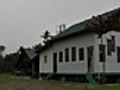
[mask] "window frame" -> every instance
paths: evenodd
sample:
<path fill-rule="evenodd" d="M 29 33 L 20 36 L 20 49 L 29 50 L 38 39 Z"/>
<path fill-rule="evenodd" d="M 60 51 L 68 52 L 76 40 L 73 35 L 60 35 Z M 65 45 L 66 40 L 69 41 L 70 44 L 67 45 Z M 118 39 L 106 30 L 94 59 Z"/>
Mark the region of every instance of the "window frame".
<path fill-rule="evenodd" d="M 99 60 L 100 62 L 104 62 L 104 60 L 106 61 L 106 46 L 104 44 L 101 44 L 99 45 Z M 105 59 L 103 60 L 103 59 Z"/>
<path fill-rule="evenodd" d="M 117 62 L 120 63 L 120 46 L 118 46 L 117 49 Z"/>
<path fill-rule="evenodd" d="M 65 51 L 65 62 L 69 62 L 69 48 L 66 48 Z"/>
<path fill-rule="evenodd" d="M 46 65 L 47 61 L 47 55 L 44 55 L 44 62 Z"/>
<path fill-rule="evenodd" d="M 107 40 L 107 55 L 111 55 L 112 51 L 112 43 L 111 45 L 112 40 L 108 39 Z"/>
<path fill-rule="evenodd" d="M 111 43 L 112 45 L 112 51 L 115 52 L 115 36 L 112 35 L 111 37 L 112 39 Z"/>
<path fill-rule="evenodd" d="M 79 61 L 83 61 L 84 59 L 84 47 L 80 47 L 82 48 L 79 48 Z"/>
<path fill-rule="evenodd" d="M 76 51 L 76 47 L 72 47 L 71 50 L 71 56 L 72 62 L 75 62 L 77 57 Z"/>
<path fill-rule="evenodd" d="M 59 53 L 59 62 L 63 62 L 63 52 L 61 50 Z"/>

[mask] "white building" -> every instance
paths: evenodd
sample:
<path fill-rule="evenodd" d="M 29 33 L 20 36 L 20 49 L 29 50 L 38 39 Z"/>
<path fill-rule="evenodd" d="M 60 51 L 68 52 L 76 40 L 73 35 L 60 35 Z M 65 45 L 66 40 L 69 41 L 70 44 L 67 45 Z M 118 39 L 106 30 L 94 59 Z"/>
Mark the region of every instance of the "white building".
<path fill-rule="evenodd" d="M 74 25 L 65 30 L 61 33 L 57 35 L 45 45 L 41 51 L 40 49 L 40 62 L 39 71 L 40 75 L 48 75 L 52 73 L 56 74 L 57 75 L 84 75 L 87 73 L 95 74 L 106 73 L 106 75 L 111 74 L 120 74 L 120 32 L 119 34 L 120 26 L 120 8 L 108 12 L 97 16 Z"/>

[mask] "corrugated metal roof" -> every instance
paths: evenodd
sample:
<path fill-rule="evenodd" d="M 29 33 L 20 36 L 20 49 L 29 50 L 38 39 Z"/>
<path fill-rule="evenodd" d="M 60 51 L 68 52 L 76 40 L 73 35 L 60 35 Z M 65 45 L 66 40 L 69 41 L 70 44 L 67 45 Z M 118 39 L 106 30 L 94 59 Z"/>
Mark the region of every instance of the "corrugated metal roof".
<path fill-rule="evenodd" d="M 52 40 L 48 41 L 49 44 L 48 44 L 44 46 L 36 52 L 40 52 L 43 51 L 50 47 L 53 43 L 55 41 L 59 40 L 68 36 L 75 35 L 73 34 L 77 35 L 75 34 L 80 34 L 80 33 L 85 31 L 90 32 L 86 30 L 89 30 L 87 26 L 89 26 L 87 25 L 91 23 L 92 22 L 96 22 L 94 23 L 98 24 L 100 23 L 95 20 L 99 18 L 99 16 L 101 16 L 104 23 L 106 21 L 110 18 L 108 17 L 112 17 L 116 16 L 116 14 L 120 15 L 120 7 L 118 8 L 113 10 L 109 12 L 104 13 L 95 17 L 96 18 L 92 17 L 92 18 L 79 23 L 75 24 L 68 28 L 66 30 L 59 34 L 53 37 Z M 97 32 L 99 31 L 94 31 L 94 30 L 92 31 Z M 118 17 L 120 17 L 119 15 Z M 99 32 L 101 32 L 100 30 Z"/>
<path fill-rule="evenodd" d="M 37 55 L 33 50 L 29 49 L 24 49 L 24 50 L 29 58 L 32 60 L 33 58 L 37 56 Z"/>
<path fill-rule="evenodd" d="M 68 35 L 74 34 L 81 31 L 85 30 L 87 23 L 88 23 L 87 20 L 81 23 L 76 24 L 70 27 L 64 31 L 53 38 L 54 39 L 58 39 L 62 37 L 64 37 Z"/>

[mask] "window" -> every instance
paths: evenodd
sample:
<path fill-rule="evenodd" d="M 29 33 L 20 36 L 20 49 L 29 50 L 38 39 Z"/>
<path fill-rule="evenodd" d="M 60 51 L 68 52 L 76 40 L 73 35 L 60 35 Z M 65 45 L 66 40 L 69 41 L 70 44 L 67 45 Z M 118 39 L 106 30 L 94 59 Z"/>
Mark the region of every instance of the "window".
<path fill-rule="evenodd" d="M 117 61 L 120 62 L 120 47 L 117 47 Z"/>
<path fill-rule="evenodd" d="M 72 57 L 72 61 L 76 61 L 76 48 L 74 47 L 72 47 L 72 53 L 71 51 Z"/>
<path fill-rule="evenodd" d="M 111 41 L 112 42 L 109 38 L 107 41 L 107 54 L 110 55 L 111 55 L 112 47 Z"/>
<path fill-rule="evenodd" d="M 79 51 L 79 60 L 84 60 L 84 48 L 80 48 Z"/>
<path fill-rule="evenodd" d="M 103 44 L 99 45 L 99 56 L 100 62 L 102 62 L 106 59 L 105 54 L 105 45 L 101 45 Z"/>
<path fill-rule="evenodd" d="M 57 71 L 57 53 L 53 53 L 53 72 L 56 73 Z"/>
<path fill-rule="evenodd" d="M 110 55 L 111 55 L 111 53 L 115 51 L 115 36 L 111 36 L 111 39 L 108 39 L 107 42 L 107 54 Z"/>
<path fill-rule="evenodd" d="M 114 53 L 115 49 L 115 36 L 111 36 L 112 40 L 111 39 L 112 43 L 111 41 L 112 46 L 112 50 Z"/>
<path fill-rule="evenodd" d="M 63 62 L 63 52 L 59 52 L 59 62 Z"/>
<path fill-rule="evenodd" d="M 69 49 L 67 47 L 65 50 L 65 61 L 68 62 L 69 62 Z"/>
<path fill-rule="evenodd" d="M 45 54 L 44 59 L 44 63 L 47 63 L 47 56 Z"/>
<path fill-rule="evenodd" d="M 57 53 L 53 53 L 53 60 L 56 61 L 57 61 Z"/>

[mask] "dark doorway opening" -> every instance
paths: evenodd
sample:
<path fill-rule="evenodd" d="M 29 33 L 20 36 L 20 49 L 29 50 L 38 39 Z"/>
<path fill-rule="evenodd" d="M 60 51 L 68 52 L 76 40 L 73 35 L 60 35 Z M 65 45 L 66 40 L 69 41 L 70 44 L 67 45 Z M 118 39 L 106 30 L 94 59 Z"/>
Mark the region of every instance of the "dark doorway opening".
<path fill-rule="evenodd" d="M 93 56 L 93 50 L 94 50 L 93 46 L 89 46 L 91 47 L 87 47 L 87 53 L 88 65 L 88 72 L 93 72 L 94 71 L 94 67 Z"/>
<path fill-rule="evenodd" d="M 38 55 L 33 59 L 32 66 L 32 77 L 34 77 L 38 78 L 39 76 L 39 55 Z"/>
<path fill-rule="evenodd" d="M 57 53 L 53 53 L 53 72 L 56 73 L 57 71 Z"/>

